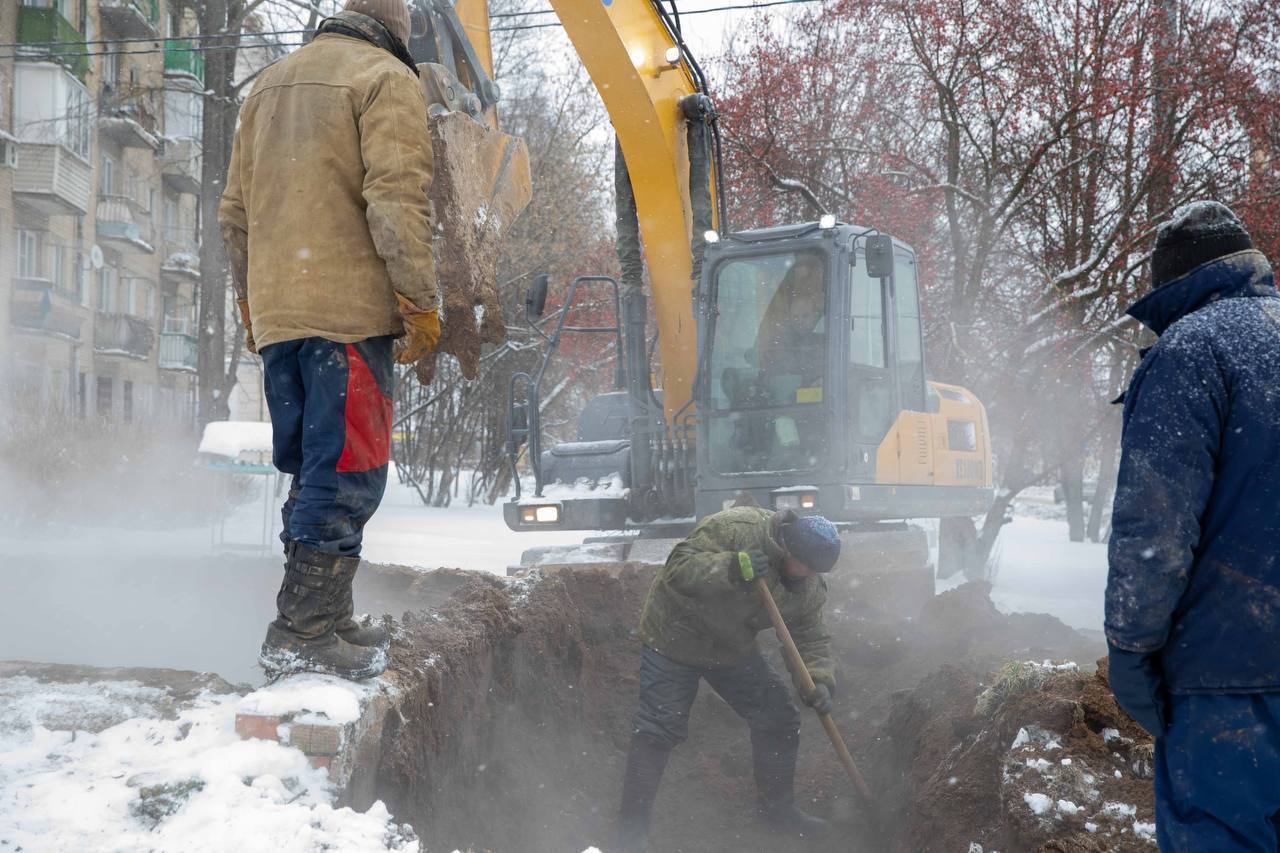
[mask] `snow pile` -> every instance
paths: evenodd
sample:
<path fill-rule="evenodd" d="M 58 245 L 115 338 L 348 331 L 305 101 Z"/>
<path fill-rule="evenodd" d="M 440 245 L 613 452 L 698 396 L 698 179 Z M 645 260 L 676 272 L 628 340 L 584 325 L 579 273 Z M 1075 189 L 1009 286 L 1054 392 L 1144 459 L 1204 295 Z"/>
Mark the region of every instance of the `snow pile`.
<path fill-rule="evenodd" d="M 206 425 L 197 452 L 221 456 L 235 460 L 241 459 L 244 454 L 254 457 L 250 461 L 258 461 L 256 457 L 262 454 L 270 455 L 272 448 L 272 428 L 270 422 L 230 421 L 215 421 Z"/>
<path fill-rule="evenodd" d="M 332 806 L 334 792 L 325 773 L 312 767 L 302 752 L 269 741 L 240 739 L 233 729 L 240 696 L 204 694 L 184 708 L 165 710 L 157 700 L 160 691 L 128 683 L 45 684 L 24 677 L 1 681 L 4 700 L 0 717 L 0 844 L 8 849 L 57 850 L 268 851 L 369 850 L 418 851 L 419 843 L 409 826 L 398 826 L 380 801 L 364 813 Z M 333 692 L 300 685 L 331 712 L 349 710 Z"/>
<path fill-rule="evenodd" d="M 300 674 L 291 676 L 272 685 L 249 694 L 240 700 L 237 709 L 239 713 L 266 716 L 290 716 L 296 720 L 308 721 L 303 717 L 323 718 L 326 722 L 344 724 L 355 722 L 360 716 L 361 701 L 375 689 L 366 684 L 347 681 L 315 674 Z"/>

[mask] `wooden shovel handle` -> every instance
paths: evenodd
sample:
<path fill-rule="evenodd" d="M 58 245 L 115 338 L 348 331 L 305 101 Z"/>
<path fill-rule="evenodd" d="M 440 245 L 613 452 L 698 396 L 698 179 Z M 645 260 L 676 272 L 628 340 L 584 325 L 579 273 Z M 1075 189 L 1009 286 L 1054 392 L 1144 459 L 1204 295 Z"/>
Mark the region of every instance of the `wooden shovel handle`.
<path fill-rule="evenodd" d="M 816 685 L 787 627 L 764 578 L 756 577 L 753 582 L 762 603 L 768 612 L 792 671 L 797 674 L 806 697 L 811 696 L 816 689 Z M 818 715 L 821 723 L 832 743 L 839 759 L 855 789 L 868 808 L 874 811 L 874 802 L 870 789 L 855 763 L 830 713 Z"/>

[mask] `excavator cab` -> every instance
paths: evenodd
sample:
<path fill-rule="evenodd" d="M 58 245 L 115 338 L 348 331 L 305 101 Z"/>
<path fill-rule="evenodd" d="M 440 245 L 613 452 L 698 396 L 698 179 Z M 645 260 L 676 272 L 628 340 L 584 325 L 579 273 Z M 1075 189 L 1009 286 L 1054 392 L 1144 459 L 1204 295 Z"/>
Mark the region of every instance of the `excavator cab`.
<path fill-rule="evenodd" d="M 934 515 L 967 516 L 983 512 L 990 501 L 989 450 L 976 440 L 985 434 L 985 414 L 975 400 L 946 388 L 952 428 L 937 424 L 944 394 L 926 382 L 915 256 L 910 247 L 887 236 L 830 221 L 739 233 L 708 246 L 698 292 L 701 322 L 698 339 L 708 348 L 696 394 L 698 409 L 696 514 L 701 517 L 741 499 L 744 491 L 763 507 L 794 509 L 852 523 Z M 941 453 L 948 455 L 952 470 L 937 477 Z M 902 453 L 913 463 L 903 481 Z M 904 443 L 900 425 L 905 415 L 908 434 Z"/>

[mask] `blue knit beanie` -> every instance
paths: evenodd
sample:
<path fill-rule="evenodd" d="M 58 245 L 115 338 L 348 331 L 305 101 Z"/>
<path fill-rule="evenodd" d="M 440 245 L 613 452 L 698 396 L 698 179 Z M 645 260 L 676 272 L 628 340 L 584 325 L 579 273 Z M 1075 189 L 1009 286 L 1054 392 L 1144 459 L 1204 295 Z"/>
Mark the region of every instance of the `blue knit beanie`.
<path fill-rule="evenodd" d="M 791 556 L 814 572 L 823 573 L 829 572 L 836 565 L 841 549 L 841 543 L 835 525 L 824 517 L 818 516 L 802 516 L 784 527 L 782 544 Z"/>

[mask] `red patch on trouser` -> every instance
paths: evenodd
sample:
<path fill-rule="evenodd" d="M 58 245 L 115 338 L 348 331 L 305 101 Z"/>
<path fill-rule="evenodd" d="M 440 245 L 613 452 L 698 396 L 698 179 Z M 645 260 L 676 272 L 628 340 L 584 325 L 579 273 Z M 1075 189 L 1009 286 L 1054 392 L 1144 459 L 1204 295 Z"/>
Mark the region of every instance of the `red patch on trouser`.
<path fill-rule="evenodd" d="M 393 403 L 391 398 L 383 394 L 374 376 L 354 345 L 347 344 L 348 378 L 344 415 L 346 429 L 344 446 L 336 467 L 337 472 L 358 472 L 372 470 L 388 464 L 389 458 Z"/>

